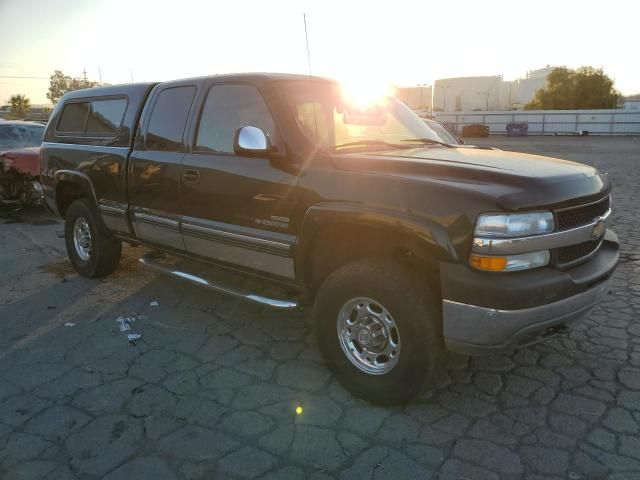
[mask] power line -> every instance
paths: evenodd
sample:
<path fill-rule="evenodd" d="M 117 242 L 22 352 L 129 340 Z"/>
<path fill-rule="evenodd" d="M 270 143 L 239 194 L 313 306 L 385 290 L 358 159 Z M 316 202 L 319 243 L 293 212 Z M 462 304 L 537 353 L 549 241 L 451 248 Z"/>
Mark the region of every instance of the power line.
<path fill-rule="evenodd" d="M 0 78 L 9 79 L 33 79 L 44 80 L 48 80 L 51 78 L 50 77 L 30 76 L 24 76 L 4 75 L 0 75 Z"/>

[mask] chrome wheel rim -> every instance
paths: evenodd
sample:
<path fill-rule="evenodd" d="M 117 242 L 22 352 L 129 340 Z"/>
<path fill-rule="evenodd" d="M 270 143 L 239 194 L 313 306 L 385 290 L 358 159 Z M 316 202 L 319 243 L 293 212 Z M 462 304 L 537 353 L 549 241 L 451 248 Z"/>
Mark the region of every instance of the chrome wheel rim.
<path fill-rule="evenodd" d="M 86 261 L 90 259 L 92 251 L 92 242 L 91 231 L 88 223 L 85 218 L 79 217 L 74 221 L 73 234 L 74 247 L 78 256 L 81 260 Z"/>
<path fill-rule="evenodd" d="M 365 297 L 357 297 L 347 301 L 340 309 L 337 320 L 337 332 L 340 345 L 345 355 L 353 365 L 367 374 L 380 375 L 390 372 L 396 365 L 400 356 L 401 344 L 399 328 L 389 311 L 378 301 Z"/>

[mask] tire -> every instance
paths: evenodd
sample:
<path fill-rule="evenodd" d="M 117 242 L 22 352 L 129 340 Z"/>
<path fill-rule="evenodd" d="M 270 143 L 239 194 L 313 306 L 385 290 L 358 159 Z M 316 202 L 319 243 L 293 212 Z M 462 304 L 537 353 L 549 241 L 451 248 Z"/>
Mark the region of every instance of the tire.
<path fill-rule="evenodd" d="M 376 404 L 387 405 L 401 404 L 420 392 L 426 381 L 431 380 L 442 348 L 441 308 L 439 298 L 424 279 L 420 279 L 405 267 L 391 260 L 379 259 L 364 259 L 345 265 L 328 276 L 319 289 L 314 306 L 314 319 L 318 346 L 330 368 L 335 372 L 339 382 L 356 396 Z M 344 324 L 349 334 L 370 343 L 372 330 L 379 342 L 385 341 L 385 352 L 389 354 L 377 357 L 380 361 L 373 365 L 365 358 L 361 361 L 353 361 L 355 357 L 368 357 L 368 350 L 362 348 L 357 339 L 344 340 Z M 358 310 L 366 312 L 367 308 L 375 313 L 376 321 L 364 320 L 369 326 L 357 322 L 352 330 L 349 323 Z M 380 336 L 381 317 L 388 318 L 388 312 L 394 325 L 385 335 Z M 370 347 L 374 356 L 380 348 Z M 359 318 L 371 317 L 366 314 Z"/>
<path fill-rule="evenodd" d="M 106 228 L 101 220 L 93 203 L 87 197 L 76 200 L 68 207 L 65 218 L 65 240 L 68 256 L 74 269 L 82 276 L 92 278 L 108 275 L 116 269 L 119 263 L 121 255 L 122 242 L 114 237 Z M 75 227 L 79 227 L 85 233 L 88 229 L 89 237 L 83 236 L 78 247 L 75 240 Z"/>

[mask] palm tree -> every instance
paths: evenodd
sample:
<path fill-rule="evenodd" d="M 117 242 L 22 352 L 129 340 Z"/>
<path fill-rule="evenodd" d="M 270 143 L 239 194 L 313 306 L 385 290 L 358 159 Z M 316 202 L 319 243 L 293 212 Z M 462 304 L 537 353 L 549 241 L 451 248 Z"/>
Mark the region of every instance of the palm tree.
<path fill-rule="evenodd" d="M 11 105 L 11 110 L 14 115 L 19 118 L 25 118 L 26 114 L 30 108 L 30 100 L 25 95 L 17 94 L 12 96 L 11 96 L 9 101 Z"/>

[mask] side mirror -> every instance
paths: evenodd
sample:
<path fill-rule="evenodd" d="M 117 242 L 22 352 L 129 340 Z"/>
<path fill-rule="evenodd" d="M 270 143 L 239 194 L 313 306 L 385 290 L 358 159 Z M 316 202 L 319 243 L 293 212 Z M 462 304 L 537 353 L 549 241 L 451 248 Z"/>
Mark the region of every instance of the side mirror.
<path fill-rule="evenodd" d="M 461 145 L 465 144 L 464 138 L 463 140 L 461 137 L 460 137 L 456 137 Z"/>
<path fill-rule="evenodd" d="M 235 153 L 239 155 L 265 155 L 271 152 L 272 149 L 268 137 L 260 128 L 252 126 L 245 126 L 238 129 L 235 134 L 233 144 Z"/>

